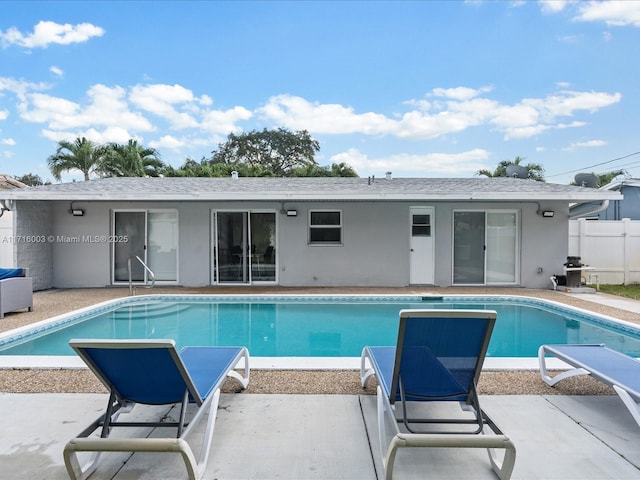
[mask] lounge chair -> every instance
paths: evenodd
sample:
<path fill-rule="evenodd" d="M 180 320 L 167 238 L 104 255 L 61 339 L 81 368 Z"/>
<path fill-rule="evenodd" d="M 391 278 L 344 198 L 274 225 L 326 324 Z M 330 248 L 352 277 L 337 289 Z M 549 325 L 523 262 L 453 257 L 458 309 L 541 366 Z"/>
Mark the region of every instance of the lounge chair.
<path fill-rule="evenodd" d="M 211 445 L 220 393 L 220 388 L 227 376 L 237 378 L 243 389 L 247 387 L 249 380 L 249 353 L 245 347 L 185 347 L 178 353 L 173 340 L 70 340 L 71 346 L 110 392 L 106 412 L 64 447 L 64 459 L 68 474 L 73 479 L 85 479 L 95 471 L 101 452 L 174 452 L 182 455 L 190 479 L 201 478 L 206 466 Z M 158 405 L 180 404 L 179 422 L 117 422 L 118 416 L 131 411 L 135 404 Z M 155 438 L 113 438 L 108 436 L 115 427 L 172 427 L 178 429 L 175 437 Z M 209 414 L 198 462 L 185 439 L 204 414 Z M 81 467 L 76 452 L 93 452 L 87 463 Z M 186 421 L 187 406 L 190 402 L 198 408 L 190 422 Z M 234 371 L 244 360 L 244 374 Z"/>
<path fill-rule="evenodd" d="M 377 394 L 378 428 L 383 464 L 387 480 L 392 478 L 394 463 L 398 447 L 487 448 L 492 469 L 502 480 L 510 478 L 514 466 L 516 451 L 513 443 L 480 408 L 476 387 L 497 315 L 495 311 L 437 309 L 433 310 L 401 310 L 397 346 L 364 347 L 361 358 L 361 386 L 365 386 L 369 377 L 375 374 L 378 381 Z M 412 413 L 417 418 L 409 418 L 408 410 L 416 407 L 417 402 L 459 402 L 462 411 L 443 418 L 434 418 L 427 414 Z M 392 440 L 387 442 L 386 421 L 394 425 Z M 504 455 L 501 463 L 493 449 L 504 449 Z"/>
<path fill-rule="evenodd" d="M 18 268 L 14 269 L 0 269 L 0 319 L 4 318 L 5 313 L 12 312 L 25 308 L 29 311 L 33 311 L 33 287 L 32 278 L 28 276 L 28 269 L 24 268 Z"/>
<path fill-rule="evenodd" d="M 561 380 L 578 375 L 589 375 L 601 382 L 612 387 L 624 403 L 636 422 L 640 427 L 640 362 L 626 355 L 608 348 L 603 344 L 590 345 L 586 344 L 569 344 L 567 345 L 543 345 L 539 348 L 538 355 L 542 380 L 550 386 L 553 386 Z M 547 373 L 546 355 L 553 355 L 574 368 L 567 370 L 552 377 Z"/>

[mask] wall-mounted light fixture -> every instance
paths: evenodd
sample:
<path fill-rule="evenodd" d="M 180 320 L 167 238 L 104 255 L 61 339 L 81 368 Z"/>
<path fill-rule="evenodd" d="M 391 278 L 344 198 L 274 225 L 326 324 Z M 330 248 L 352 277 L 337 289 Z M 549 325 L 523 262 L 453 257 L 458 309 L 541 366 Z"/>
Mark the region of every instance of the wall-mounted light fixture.
<path fill-rule="evenodd" d="M 74 216 L 84 216 L 85 212 L 85 210 L 81 208 L 74 207 L 72 202 L 71 202 L 69 211 L 67 212 Z"/>
<path fill-rule="evenodd" d="M 549 218 L 554 217 L 554 211 L 550 210 L 544 210 L 546 211 L 542 211 L 542 216 L 546 218 Z"/>
<path fill-rule="evenodd" d="M 297 210 L 293 209 L 290 209 L 286 211 L 286 215 L 292 217 L 297 216 Z"/>

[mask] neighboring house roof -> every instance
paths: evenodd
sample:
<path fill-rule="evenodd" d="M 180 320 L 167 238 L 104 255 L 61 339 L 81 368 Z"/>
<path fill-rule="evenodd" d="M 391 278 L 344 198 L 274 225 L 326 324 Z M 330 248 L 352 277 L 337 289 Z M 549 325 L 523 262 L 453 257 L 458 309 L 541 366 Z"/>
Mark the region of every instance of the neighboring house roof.
<path fill-rule="evenodd" d="M 640 188 L 640 179 L 623 179 L 619 180 L 616 180 L 596 190 L 603 191 L 616 192 L 621 194 L 621 196 L 615 199 L 607 198 L 600 201 L 582 202 L 577 203 L 570 206 L 570 218 L 576 219 L 579 218 L 602 218 L 600 213 L 610 208 L 607 200 L 622 200 L 623 189 L 626 187 L 633 187 Z"/>
<path fill-rule="evenodd" d="M 215 200 L 276 200 L 281 201 L 326 200 L 413 201 L 475 201 L 561 200 L 576 202 L 622 199 L 622 195 L 618 192 L 504 177 L 500 178 L 399 178 L 305 177 L 273 178 L 269 177 L 213 178 L 174 177 L 166 178 L 113 177 L 80 182 L 54 184 L 0 192 L 0 200 L 71 200 L 75 201 L 158 200 L 194 201 Z"/>
<path fill-rule="evenodd" d="M 616 180 L 602 187 L 601 186 L 601 190 L 607 190 L 620 191 L 624 187 L 629 186 L 636 187 L 640 187 L 640 179 L 628 178 L 629 179 Z"/>
<path fill-rule="evenodd" d="M 10 190 L 18 188 L 22 188 L 27 187 L 27 185 L 17 180 L 6 174 L 0 174 L 0 190 Z"/>

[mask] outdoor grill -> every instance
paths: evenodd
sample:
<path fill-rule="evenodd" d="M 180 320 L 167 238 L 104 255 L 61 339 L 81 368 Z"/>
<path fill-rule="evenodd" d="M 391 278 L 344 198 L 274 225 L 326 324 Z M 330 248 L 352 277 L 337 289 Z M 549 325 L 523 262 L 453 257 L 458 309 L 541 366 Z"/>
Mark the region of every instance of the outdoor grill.
<path fill-rule="evenodd" d="M 567 262 L 563 265 L 567 268 L 566 275 L 566 287 L 580 287 L 582 283 L 581 276 L 582 278 L 582 271 L 579 269 L 585 265 L 581 263 L 581 257 L 577 256 L 567 256 Z M 568 270 L 574 268 L 578 270 Z"/>

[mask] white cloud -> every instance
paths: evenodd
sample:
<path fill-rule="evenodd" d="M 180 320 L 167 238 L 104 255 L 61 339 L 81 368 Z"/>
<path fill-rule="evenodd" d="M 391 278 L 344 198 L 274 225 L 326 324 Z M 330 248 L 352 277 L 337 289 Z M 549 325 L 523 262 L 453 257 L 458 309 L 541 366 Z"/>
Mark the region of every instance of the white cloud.
<path fill-rule="evenodd" d="M 23 120 L 36 123 L 43 123 L 47 125 L 47 129 L 53 131 L 73 131 L 98 127 L 105 127 L 102 136 L 111 131 L 132 130 L 137 132 L 152 131 L 154 127 L 151 122 L 139 113 L 131 111 L 126 101 L 126 91 L 121 87 L 109 87 L 97 84 L 91 87 L 87 93 L 89 100 L 87 104 L 83 105 L 61 98 L 39 93 L 28 94 L 25 101 L 19 106 L 20 116 Z"/>
<path fill-rule="evenodd" d="M 5 48 L 11 45 L 15 45 L 27 48 L 46 48 L 51 44 L 57 44 L 66 45 L 74 43 L 80 43 L 88 41 L 91 37 L 100 37 L 106 32 L 101 28 L 88 23 L 83 23 L 75 25 L 67 24 L 60 24 L 50 21 L 40 21 L 34 28 L 33 33 L 25 35 L 16 28 L 12 27 L 5 32 L 0 31 L 0 43 Z"/>
<path fill-rule="evenodd" d="M 611 0 L 607 1 L 591 1 L 578 3 L 578 13 L 574 18 L 575 20 L 589 22 L 598 21 L 602 21 L 611 26 L 630 26 L 640 27 L 640 2 L 626 0 L 622 1 L 616 0 Z"/>
<path fill-rule="evenodd" d="M 7 91 L 15 94 L 18 98 L 22 99 L 27 92 L 32 91 L 41 91 L 49 89 L 50 85 L 46 83 L 36 83 L 19 80 L 9 77 L 0 77 L 0 92 Z"/>
<path fill-rule="evenodd" d="M 574 143 L 567 147 L 562 150 L 569 151 L 573 151 L 579 148 L 592 148 L 606 146 L 608 142 L 601 140 L 590 140 L 592 141 L 578 142 Z"/>
<path fill-rule="evenodd" d="M 5 120 L 7 119 L 9 115 L 9 111 L 7 110 L 0 110 L 0 120 Z"/>
<path fill-rule="evenodd" d="M 363 133 L 371 135 L 384 134 L 394 127 L 395 122 L 383 115 L 370 112 L 357 115 L 352 108 L 336 104 L 327 104 L 313 103 L 303 98 L 289 95 L 278 95 L 270 98 L 264 106 L 257 109 L 257 113 L 263 117 L 279 125 L 284 125 L 297 130 L 306 129 L 315 133 L 341 134 L 356 133 Z"/>
<path fill-rule="evenodd" d="M 64 75 L 64 71 L 60 68 L 56 66 L 51 66 L 49 69 L 50 72 L 59 77 L 61 77 Z"/>
<path fill-rule="evenodd" d="M 429 95 L 445 97 L 449 100 L 433 103 L 426 103 L 422 100 L 409 100 L 403 103 L 414 109 L 402 114 L 395 114 L 392 118 L 379 113 L 370 112 L 359 114 L 350 107 L 334 104 L 312 103 L 300 97 L 281 95 L 271 97 L 265 105 L 257 110 L 262 118 L 275 124 L 298 130 L 305 129 L 317 134 L 339 134 L 390 135 L 400 138 L 421 140 L 436 138 L 462 131 L 475 126 L 490 125 L 504 134 L 505 139 L 527 138 L 540 134 L 546 130 L 582 126 L 583 122 L 562 123 L 561 119 L 572 116 L 581 111 L 592 112 L 621 101 L 620 93 L 563 91 L 543 98 L 526 98 L 513 105 L 501 104 L 497 101 L 479 96 L 489 88 L 476 90 L 459 87 L 454 89 L 434 89 Z"/>
<path fill-rule="evenodd" d="M 203 113 L 202 120 L 200 124 L 201 129 L 211 134 L 221 134 L 226 135 L 232 132 L 237 132 L 241 130 L 237 123 L 243 121 L 250 119 L 253 115 L 251 111 L 241 106 L 237 106 L 227 110 L 209 110 Z"/>
<path fill-rule="evenodd" d="M 474 98 L 483 93 L 489 92 L 492 90 L 491 87 L 484 87 L 480 89 L 474 89 L 466 87 L 457 87 L 455 88 L 450 88 L 446 89 L 442 88 L 436 88 L 432 90 L 432 95 L 438 97 L 445 97 L 451 99 L 462 101 L 467 100 Z"/>
<path fill-rule="evenodd" d="M 61 140 L 73 141 L 77 138 L 84 137 L 93 142 L 98 144 L 111 142 L 120 143 L 127 143 L 129 139 L 136 138 L 135 136 L 130 134 L 126 129 L 119 127 L 109 127 L 100 131 L 94 128 L 90 128 L 85 130 L 65 131 L 45 129 L 41 132 L 44 138 L 57 142 Z"/>
<path fill-rule="evenodd" d="M 6 138 L 4 139 L 0 139 L 0 144 L 6 145 L 9 146 L 15 146 L 16 144 L 15 140 L 14 140 L 11 138 Z"/>
<path fill-rule="evenodd" d="M 487 166 L 481 162 L 489 158 L 489 153 L 481 149 L 474 149 L 469 151 L 452 154 L 443 153 L 419 154 L 401 154 L 373 159 L 354 148 L 331 157 L 330 162 L 335 163 L 344 162 L 356 170 L 360 176 L 375 175 L 381 175 L 390 170 L 396 178 L 408 174 L 430 176 L 449 176 L 470 175 Z"/>
<path fill-rule="evenodd" d="M 191 91 L 179 85 L 175 85 L 155 84 L 156 85 L 137 85 L 132 88 L 129 97 L 132 103 L 138 107 L 154 114 L 169 121 L 172 127 L 177 129 L 192 128 L 197 126 L 198 122 L 190 114 L 176 110 L 175 105 L 186 104 L 190 104 L 194 102 L 194 96 Z"/>
<path fill-rule="evenodd" d="M 570 0 L 539 0 L 539 2 L 543 12 L 548 13 L 556 13 L 564 10 L 566 6 L 574 2 Z"/>
<path fill-rule="evenodd" d="M 158 149 L 166 148 L 174 150 L 178 150 L 188 145 L 184 139 L 179 139 L 170 135 L 165 135 L 158 140 L 149 142 L 149 146 L 153 148 Z"/>

